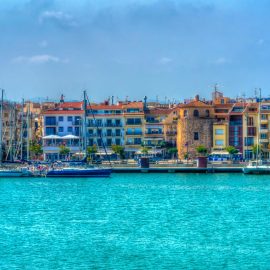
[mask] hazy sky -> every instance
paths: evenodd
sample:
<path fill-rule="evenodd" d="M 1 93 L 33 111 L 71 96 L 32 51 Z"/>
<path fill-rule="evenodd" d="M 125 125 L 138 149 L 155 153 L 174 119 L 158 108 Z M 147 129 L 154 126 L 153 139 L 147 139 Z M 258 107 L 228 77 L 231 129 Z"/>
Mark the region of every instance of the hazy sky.
<path fill-rule="evenodd" d="M 218 83 L 226 95 L 236 96 L 244 93 L 248 96 L 253 95 L 255 87 L 262 87 L 264 96 L 268 96 L 270 85 L 269 75 L 270 45 L 270 15 L 269 17 L 270 1 L 263 0 L 154 0 L 33 0 L 0 0 L 0 87 L 5 89 L 8 98 L 18 99 L 33 97 L 41 97 L 58 98 L 63 92 L 67 99 L 81 99 L 83 89 L 87 89 L 89 96 L 95 100 L 102 100 L 111 95 L 122 98 L 142 99 L 145 94 L 154 100 L 158 95 L 161 101 L 165 96 L 179 100 L 193 96 L 197 93 L 209 98 L 214 84 Z"/>

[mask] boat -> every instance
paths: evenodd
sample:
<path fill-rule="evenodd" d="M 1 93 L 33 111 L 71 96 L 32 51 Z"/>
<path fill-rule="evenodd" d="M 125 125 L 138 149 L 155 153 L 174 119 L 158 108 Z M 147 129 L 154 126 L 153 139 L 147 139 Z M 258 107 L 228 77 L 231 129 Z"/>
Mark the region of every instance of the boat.
<path fill-rule="evenodd" d="M 260 129 L 261 129 L 260 125 L 261 117 L 261 89 L 259 89 L 260 96 L 259 97 L 259 103 L 258 122 L 258 129 L 256 153 L 256 160 L 250 161 L 248 165 L 242 168 L 243 173 L 246 174 L 270 174 L 270 167 L 261 157 L 260 140 L 259 138 L 261 133 Z"/>
<path fill-rule="evenodd" d="M 0 169 L 0 175 L 1 179 L 3 177 L 32 177 L 33 175 L 33 171 L 32 173 L 29 169 L 25 168 L 20 168 L 22 169 Z"/>
<path fill-rule="evenodd" d="M 270 166 L 266 164 L 263 164 L 260 160 L 259 164 L 257 161 L 252 161 L 246 166 L 242 168 L 244 174 L 270 174 Z"/>
<path fill-rule="evenodd" d="M 75 168 L 69 167 L 65 168 L 53 169 L 47 171 L 46 176 L 47 177 L 84 177 L 88 178 L 93 177 L 108 177 L 110 176 L 112 171 L 111 169 L 103 168 L 79 168 L 73 167 Z"/>

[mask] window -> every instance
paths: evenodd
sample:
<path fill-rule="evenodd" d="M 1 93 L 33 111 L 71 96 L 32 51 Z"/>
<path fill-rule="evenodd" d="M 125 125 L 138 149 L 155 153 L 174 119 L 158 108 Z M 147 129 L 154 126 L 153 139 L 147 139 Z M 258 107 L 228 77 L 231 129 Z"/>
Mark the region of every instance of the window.
<path fill-rule="evenodd" d="M 56 133 L 56 128 L 54 127 L 46 127 L 46 133 L 47 137 L 49 135 L 55 135 Z"/>
<path fill-rule="evenodd" d="M 198 132 L 194 132 L 194 140 L 199 140 L 199 133 Z"/>
<path fill-rule="evenodd" d="M 267 120 L 267 115 L 265 114 L 261 114 L 261 119 L 266 120 Z"/>
<path fill-rule="evenodd" d="M 115 132 L 116 137 L 117 136 L 121 136 L 121 130 L 120 129 L 116 129 Z"/>
<path fill-rule="evenodd" d="M 261 134 L 260 138 L 261 136 L 261 139 L 267 139 L 267 134 Z"/>
<path fill-rule="evenodd" d="M 134 138 L 134 144 L 138 145 L 139 144 L 140 146 L 141 142 L 141 138 Z"/>
<path fill-rule="evenodd" d="M 209 117 L 210 115 L 210 111 L 208 110 L 206 110 L 206 117 Z"/>
<path fill-rule="evenodd" d="M 256 136 L 256 127 L 248 127 L 247 131 L 247 135 L 250 136 Z"/>
<path fill-rule="evenodd" d="M 112 136 L 112 131 L 113 130 L 109 129 L 107 131 L 107 136 Z"/>
<path fill-rule="evenodd" d="M 72 132 L 73 130 L 73 128 L 72 127 L 68 127 L 67 131 L 68 129 L 68 132 Z"/>
<path fill-rule="evenodd" d="M 112 139 L 107 139 L 107 146 L 111 146 L 112 144 Z"/>
<path fill-rule="evenodd" d="M 45 125 L 48 125 L 46 126 L 51 125 L 56 125 L 56 117 L 48 117 L 48 115 L 45 119 Z"/>
<path fill-rule="evenodd" d="M 193 115 L 195 117 L 199 117 L 199 111 L 198 110 L 194 110 Z"/>
<path fill-rule="evenodd" d="M 64 132 L 64 127 L 58 127 L 58 132 Z"/>
<path fill-rule="evenodd" d="M 225 103 L 223 98 L 222 100 L 221 98 L 221 104 L 224 104 Z"/>
<path fill-rule="evenodd" d="M 59 116 L 58 119 L 59 122 L 62 122 L 63 120 L 63 116 Z"/>
<path fill-rule="evenodd" d="M 120 141 L 121 143 L 120 139 L 115 139 L 115 143 L 116 145 L 120 145 Z"/>
<path fill-rule="evenodd" d="M 224 140 L 215 140 L 215 145 L 220 146 L 224 146 Z"/>
<path fill-rule="evenodd" d="M 188 115 L 188 111 L 186 110 L 184 110 L 184 117 L 187 117 Z"/>
<path fill-rule="evenodd" d="M 254 137 L 245 137 L 245 146 L 250 146 L 254 145 Z"/>
<path fill-rule="evenodd" d="M 71 122 L 72 122 L 73 118 L 72 116 L 68 116 L 68 121 Z"/>
<path fill-rule="evenodd" d="M 75 136 L 80 136 L 80 128 L 79 127 L 75 127 Z"/>
<path fill-rule="evenodd" d="M 224 135 L 224 129 L 215 129 L 215 135 Z"/>
<path fill-rule="evenodd" d="M 253 126 L 254 125 L 253 118 L 254 117 L 248 117 L 247 120 L 247 125 L 249 126 Z"/>

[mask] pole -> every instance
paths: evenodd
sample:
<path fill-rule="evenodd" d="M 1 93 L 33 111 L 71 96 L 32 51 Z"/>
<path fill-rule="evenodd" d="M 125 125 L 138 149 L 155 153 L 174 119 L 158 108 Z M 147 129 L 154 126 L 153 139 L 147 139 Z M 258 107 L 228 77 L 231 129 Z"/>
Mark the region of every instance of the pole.
<path fill-rule="evenodd" d="M 0 114 L 1 118 L 0 123 L 0 163 L 2 163 L 3 157 L 2 144 L 3 146 L 3 103 L 4 91 L 5 90 L 1 89 L 1 110 Z"/>
<path fill-rule="evenodd" d="M 83 149 L 85 153 L 85 158 L 87 155 L 87 138 L 86 133 L 87 135 L 86 128 L 87 112 L 87 104 L 86 93 L 85 89 L 83 93 L 84 95 L 84 112 L 83 127 Z"/>
<path fill-rule="evenodd" d="M 27 112 L 27 161 L 29 161 L 30 155 L 30 116 L 29 118 L 30 114 L 30 105 L 28 101 Z"/>
<path fill-rule="evenodd" d="M 24 98 L 22 101 L 22 108 L 21 113 L 22 113 L 21 118 L 21 122 L 20 137 L 20 144 L 21 160 L 23 160 L 23 137 L 24 121 Z"/>

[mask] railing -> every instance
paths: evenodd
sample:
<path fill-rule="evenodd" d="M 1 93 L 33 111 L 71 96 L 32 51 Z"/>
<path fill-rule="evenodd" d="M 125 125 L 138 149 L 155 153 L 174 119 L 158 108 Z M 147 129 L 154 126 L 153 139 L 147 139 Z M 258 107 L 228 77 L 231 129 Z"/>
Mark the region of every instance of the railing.
<path fill-rule="evenodd" d="M 126 125 L 132 126 L 135 125 L 142 125 L 142 122 L 135 122 L 137 123 L 133 122 L 126 122 Z"/>
<path fill-rule="evenodd" d="M 142 135 L 142 132 L 126 132 L 126 135 Z"/>

